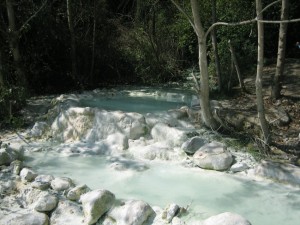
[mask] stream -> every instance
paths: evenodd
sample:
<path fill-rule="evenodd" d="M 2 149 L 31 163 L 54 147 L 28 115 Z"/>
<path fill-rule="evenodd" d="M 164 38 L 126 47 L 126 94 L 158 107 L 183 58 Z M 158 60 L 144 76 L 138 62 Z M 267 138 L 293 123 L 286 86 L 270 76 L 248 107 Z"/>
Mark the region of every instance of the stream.
<path fill-rule="evenodd" d="M 41 140 L 32 144 L 32 148 L 42 148 L 38 151 L 26 151 L 26 164 L 40 174 L 52 174 L 56 176 L 63 176 L 72 178 L 78 184 L 86 184 L 93 189 L 108 189 L 121 199 L 138 199 L 146 201 L 151 205 L 163 208 L 172 202 L 184 207 L 188 207 L 189 213 L 182 219 L 188 223 L 197 220 L 202 220 L 214 215 L 227 211 L 237 213 L 248 219 L 254 225 L 298 225 L 300 214 L 300 189 L 263 180 L 253 180 L 245 176 L 207 170 L 194 167 L 187 167 L 179 160 L 145 160 L 129 158 L 125 155 L 99 154 L 74 154 L 68 155 L 64 154 L 64 149 L 80 145 L 83 148 L 90 148 L 98 143 L 81 140 L 65 142 L 58 142 Z M 157 93 L 147 89 L 136 91 L 131 91 L 117 95 L 84 95 L 77 99 L 77 107 L 86 107 L 103 109 L 109 111 L 137 112 L 145 115 L 149 113 L 161 113 L 170 109 L 178 109 L 183 106 L 189 106 L 193 96 L 179 91 Z M 113 167 L 116 163 L 125 164 L 125 168 L 117 169 Z"/>

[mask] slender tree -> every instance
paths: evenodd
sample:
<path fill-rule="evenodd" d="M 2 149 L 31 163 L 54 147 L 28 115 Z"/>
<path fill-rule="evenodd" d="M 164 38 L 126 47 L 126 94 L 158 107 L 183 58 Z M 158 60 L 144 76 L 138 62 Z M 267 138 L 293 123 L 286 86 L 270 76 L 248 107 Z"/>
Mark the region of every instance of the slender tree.
<path fill-rule="evenodd" d="M 235 67 L 239 82 L 241 90 L 244 92 L 246 91 L 242 76 L 241 74 L 239 65 L 237 59 L 234 48 L 230 40 L 228 42 L 230 51 L 231 53 L 232 60 L 234 67 Z"/>
<path fill-rule="evenodd" d="M 285 61 L 286 42 L 287 30 L 288 24 L 286 23 L 282 23 L 281 22 L 279 31 L 278 50 L 277 57 L 276 70 L 275 75 L 273 79 L 272 91 L 271 94 L 273 99 L 277 99 L 280 97 L 281 87 L 281 82 L 283 74 Z M 282 0 L 281 15 L 281 20 L 286 20 L 288 19 L 289 5 L 289 1 L 287 0 Z"/>
<path fill-rule="evenodd" d="M 258 116 L 265 144 L 269 144 L 270 140 L 270 133 L 267 121 L 265 117 L 265 111 L 263 98 L 262 85 L 263 66 L 264 54 L 264 28 L 263 23 L 259 20 L 263 20 L 262 7 L 262 5 L 261 0 L 256 0 L 256 9 L 257 19 L 258 45 L 257 67 L 256 82 L 256 96 L 257 106 Z"/>

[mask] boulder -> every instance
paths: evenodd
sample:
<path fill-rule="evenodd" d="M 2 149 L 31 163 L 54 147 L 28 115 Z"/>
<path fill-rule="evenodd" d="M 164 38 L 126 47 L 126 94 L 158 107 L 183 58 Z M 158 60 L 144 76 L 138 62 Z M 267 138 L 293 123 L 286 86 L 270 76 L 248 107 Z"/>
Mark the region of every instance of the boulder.
<path fill-rule="evenodd" d="M 107 190 L 103 190 L 97 189 L 99 190 L 94 190 L 81 195 L 80 200 L 82 204 L 83 210 L 85 217 L 85 223 L 89 225 L 92 224 L 96 223 L 100 217 L 104 214 L 113 206 L 115 199 L 115 195 L 109 191 Z"/>
<path fill-rule="evenodd" d="M 74 186 L 73 182 L 70 178 L 64 177 L 57 177 L 51 181 L 51 185 L 52 189 L 54 189 L 56 191 L 64 191 L 69 189 Z"/>
<path fill-rule="evenodd" d="M 38 176 L 38 174 L 31 170 L 27 168 L 23 168 L 20 173 L 20 176 L 23 181 L 31 182 L 32 181 Z"/>
<path fill-rule="evenodd" d="M 255 167 L 254 171 L 255 175 L 259 176 L 278 181 L 278 182 L 287 183 L 300 186 L 300 168 L 296 166 L 289 164 L 278 163 L 269 161 L 262 161 L 259 165 Z"/>
<path fill-rule="evenodd" d="M 241 216 L 237 214 L 229 212 L 225 212 L 208 218 L 209 219 L 204 220 L 202 224 L 200 225 L 251 225 L 251 223 L 247 220 Z"/>
<path fill-rule="evenodd" d="M 70 200 L 61 199 L 58 204 L 56 208 L 54 210 L 51 215 L 50 221 L 51 225 L 85 225 L 84 220 L 84 216 L 80 205 L 74 202 L 68 201 Z"/>
<path fill-rule="evenodd" d="M 194 163 L 201 168 L 221 171 L 226 170 L 230 167 L 233 161 L 233 159 L 232 155 L 226 148 L 222 143 L 216 142 L 210 142 L 212 143 L 207 144 L 202 147 L 197 151 L 195 153 L 193 156 Z"/>
<path fill-rule="evenodd" d="M 111 220 L 116 221 L 116 224 L 121 225 L 140 225 L 145 224 L 149 217 L 150 218 L 155 216 L 155 212 L 154 211 L 150 206 L 150 205 L 145 202 L 136 200 L 130 200 L 121 205 L 114 208 L 109 212 L 107 216 L 104 220 L 103 224 L 108 224 L 106 220 Z"/>
<path fill-rule="evenodd" d="M 8 222 L 6 225 L 48 225 L 49 223 L 49 218 L 46 214 L 37 212 L 32 212 L 34 213 L 30 213 L 26 214 L 16 217 L 9 221 Z"/>
<path fill-rule="evenodd" d="M 47 212 L 51 211 L 56 207 L 58 202 L 58 198 L 55 196 L 48 194 L 45 195 L 40 197 L 36 203 L 34 209 L 39 212 Z"/>
<path fill-rule="evenodd" d="M 201 137 L 197 136 L 192 138 L 191 138 L 182 144 L 181 149 L 185 151 L 186 153 L 190 154 L 194 154 L 196 151 L 207 143 L 207 140 Z"/>
<path fill-rule="evenodd" d="M 73 201 L 77 201 L 79 200 L 81 195 L 86 193 L 92 190 L 88 187 L 88 186 L 84 184 L 85 185 L 80 185 L 73 188 L 68 192 L 67 197 L 68 199 Z"/>

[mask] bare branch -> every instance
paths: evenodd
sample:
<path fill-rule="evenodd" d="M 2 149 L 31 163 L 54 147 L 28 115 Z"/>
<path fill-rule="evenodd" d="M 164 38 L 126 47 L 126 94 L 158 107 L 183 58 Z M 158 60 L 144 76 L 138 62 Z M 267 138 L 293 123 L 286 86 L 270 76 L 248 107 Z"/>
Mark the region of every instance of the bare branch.
<path fill-rule="evenodd" d="M 195 31 L 197 34 L 196 30 L 195 25 L 192 18 L 187 14 L 184 10 L 175 0 L 171 0 L 171 1 L 182 14 L 187 17 L 188 20 Z"/>
<path fill-rule="evenodd" d="M 212 24 L 207 31 L 205 35 L 205 38 L 207 38 L 207 37 L 214 27 L 221 25 L 230 26 L 244 25 L 246 24 L 253 23 L 257 21 L 257 16 L 256 18 L 249 20 L 233 23 L 219 22 Z M 281 2 L 281 0 L 276 0 L 278 1 L 275 1 L 266 6 L 260 13 L 260 14 L 262 13 L 275 4 Z"/>
<path fill-rule="evenodd" d="M 266 20 L 256 20 L 262 23 L 276 24 L 285 23 L 289 23 L 300 22 L 300 18 L 297 19 L 285 20 L 272 21 Z"/>
<path fill-rule="evenodd" d="M 40 11 L 46 6 L 47 2 L 47 0 L 45 0 L 45 1 L 41 6 L 32 16 L 27 19 L 21 27 L 18 32 L 20 33 L 25 29 L 27 25 L 33 18 L 37 16 Z"/>

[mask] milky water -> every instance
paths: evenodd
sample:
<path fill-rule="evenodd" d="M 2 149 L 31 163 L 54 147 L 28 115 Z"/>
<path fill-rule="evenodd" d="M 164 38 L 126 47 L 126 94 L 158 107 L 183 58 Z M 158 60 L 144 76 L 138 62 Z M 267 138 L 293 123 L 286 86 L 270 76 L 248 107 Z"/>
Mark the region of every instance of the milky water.
<path fill-rule="evenodd" d="M 178 163 L 166 161 L 162 162 L 145 162 L 149 169 L 141 170 L 140 164 L 135 161 L 126 162 L 126 169 L 122 171 L 111 168 L 112 160 L 107 156 L 65 156 L 55 151 L 62 145 L 51 143 L 39 143 L 45 150 L 41 152 L 27 153 L 27 165 L 32 166 L 39 174 L 52 174 L 56 176 L 66 176 L 72 178 L 78 184 L 86 184 L 93 189 L 108 189 L 121 199 L 138 199 L 143 200 L 154 206 L 166 207 L 170 203 L 176 203 L 181 206 L 189 208 L 189 214 L 182 219 L 188 223 L 197 220 L 202 220 L 216 214 L 228 211 L 240 214 L 249 220 L 254 225 L 300 225 L 300 190 L 298 189 L 268 182 L 251 180 L 219 172 L 202 170 L 197 168 L 186 168 Z M 133 111 L 142 113 L 158 111 L 189 105 L 190 98 L 186 98 L 178 92 L 170 95 L 148 96 L 136 92 L 134 96 L 128 95 L 124 97 L 116 96 L 93 98 L 87 98 L 80 100 L 81 106 L 85 106 L 103 108 L 107 110 L 114 110 Z M 112 162 L 122 162 L 115 158 Z"/>
<path fill-rule="evenodd" d="M 292 188 L 266 182 L 257 182 L 218 172 L 187 168 L 177 164 L 169 162 L 165 163 L 152 162 L 148 164 L 149 169 L 142 171 L 136 170 L 134 166 L 124 171 L 118 171 L 110 167 L 110 160 L 102 156 L 70 157 L 62 156 L 56 153 L 48 152 L 34 153 L 34 158 L 31 152 L 27 163 L 34 168 L 39 174 L 52 174 L 58 176 L 65 176 L 73 178 L 77 184 L 86 184 L 93 189 L 107 189 L 113 192 L 117 198 L 124 199 L 141 199 L 153 205 L 164 207 L 173 202 L 185 207 L 189 205 L 190 213 L 183 219 L 186 221 L 193 221 L 197 219 L 204 219 L 210 216 L 227 211 L 234 212 L 242 215 L 252 222 L 253 225 L 264 225 L 268 224 L 277 225 L 298 225 L 300 213 L 300 191 Z"/>

